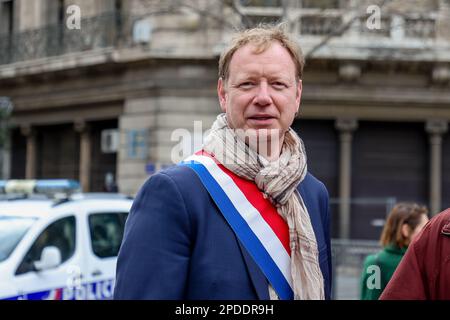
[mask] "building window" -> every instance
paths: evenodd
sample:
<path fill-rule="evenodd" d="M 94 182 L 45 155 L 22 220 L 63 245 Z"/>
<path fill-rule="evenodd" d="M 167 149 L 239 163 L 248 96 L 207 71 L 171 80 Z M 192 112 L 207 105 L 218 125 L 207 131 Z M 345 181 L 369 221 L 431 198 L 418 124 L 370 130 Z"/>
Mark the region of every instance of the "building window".
<path fill-rule="evenodd" d="M 335 9 L 339 8 L 339 0 L 303 0 L 302 2 L 302 6 L 303 8 L 316 9 Z"/>
<path fill-rule="evenodd" d="M 122 0 L 115 0 L 115 5 L 114 3 L 115 8 L 115 12 L 119 14 L 122 12 L 123 8 Z"/>
<path fill-rule="evenodd" d="M 8 1 L 0 1 L 0 34 L 11 34 L 13 30 L 14 12 L 13 8 L 14 4 L 12 0 Z"/>
<path fill-rule="evenodd" d="M 404 24 L 405 36 L 409 38 L 421 38 L 426 39 L 435 38 L 436 34 L 436 20 L 431 18 L 426 18 L 422 17 L 418 18 L 409 18 L 409 17 L 404 20 Z"/>
<path fill-rule="evenodd" d="M 341 16 L 310 15 L 306 16 L 306 15 L 301 18 L 300 23 L 301 34 L 318 36 L 331 34 L 342 27 L 343 22 Z"/>
<path fill-rule="evenodd" d="M 282 4 L 282 0 L 240 0 L 240 4 L 245 7 L 280 7 Z"/>
<path fill-rule="evenodd" d="M 65 9 L 64 0 L 58 0 L 57 9 L 57 19 L 58 25 L 60 25 L 64 23 L 65 15 Z"/>

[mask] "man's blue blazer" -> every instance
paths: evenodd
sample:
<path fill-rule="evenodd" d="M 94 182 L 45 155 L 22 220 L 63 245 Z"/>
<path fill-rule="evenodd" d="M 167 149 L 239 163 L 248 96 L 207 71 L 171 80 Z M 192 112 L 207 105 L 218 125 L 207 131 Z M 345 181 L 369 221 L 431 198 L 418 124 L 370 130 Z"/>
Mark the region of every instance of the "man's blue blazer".
<path fill-rule="evenodd" d="M 237 299 L 269 299 L 267 279 L 237 238 L 194 171 L 187 166 L 175 166 L 158 173 L 149 178 L 137 194 L 126 223 L 124 236 L 117 263 L 115 290 L 114 299 Z M 331 252 L 330 247 L 328 194 L 324 185 L 309 173 L 298 188 L 310 215 L 318 246 L 320 258 L 320 267 L 324 277 L 325 297 L 329 300 L 331 289 Z"/>

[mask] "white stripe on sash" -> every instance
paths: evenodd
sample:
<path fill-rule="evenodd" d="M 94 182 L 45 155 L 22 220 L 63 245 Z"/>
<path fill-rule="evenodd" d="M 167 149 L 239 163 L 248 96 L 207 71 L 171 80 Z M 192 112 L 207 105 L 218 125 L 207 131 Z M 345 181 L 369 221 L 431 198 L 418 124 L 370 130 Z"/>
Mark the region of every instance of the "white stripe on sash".
<path fill-rule="evenodd" d="M 202 164 L 220 186 L 237 210 L 267 251 L 289 284 L 292 289 L 292 279 L 290 265 L 290 257 L 288 253 L 280 240 L 258 211 L 248 200 L 229 175 L 226 174 L 210 157 L 198 155 L 192 155 L 182 162 L 194 161 Z"/>

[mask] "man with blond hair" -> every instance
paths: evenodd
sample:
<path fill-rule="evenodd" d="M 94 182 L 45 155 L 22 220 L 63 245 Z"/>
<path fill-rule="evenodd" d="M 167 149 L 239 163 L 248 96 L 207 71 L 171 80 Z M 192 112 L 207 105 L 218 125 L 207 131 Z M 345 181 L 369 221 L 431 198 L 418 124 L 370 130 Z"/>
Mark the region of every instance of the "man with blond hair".
<path fill-rule="evenodd" d="M 302 89 L 303 55 L 298 45 L 280 27 L 265 26 L 239 32 L 222 54 L 219 62 L 218 97 L 223 113 L 218 116 L 204 142 L 202 149 L 178 165 L 155 174 L 146 182 L 138 193 L 126 224 L 124 239 L 118 258 L 115 299 L 328 299 L 331 291 L 331 254 L 330 248 L 328 194 L 325 186 L 307 171 L 306 154 L 303 143 L 291 127 L 299 109 Z"/>

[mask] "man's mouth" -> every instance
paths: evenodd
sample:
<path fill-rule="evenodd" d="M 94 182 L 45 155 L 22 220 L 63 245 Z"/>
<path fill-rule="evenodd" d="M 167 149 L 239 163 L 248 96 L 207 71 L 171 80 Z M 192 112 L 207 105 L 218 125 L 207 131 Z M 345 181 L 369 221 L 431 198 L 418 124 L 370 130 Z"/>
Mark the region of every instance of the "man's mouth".
<path fill-rule="evenodd" d="M 275 119 L 275 117 L 270 115 L 257 115 L 249 117 L 248 118 L 248 119 L 253 120 L 261 121 Z"/>
<path fill-rule="evenodd" d="M 268 128 L 273 126 L 276 119 L 276 117 L 268 115 L 256 115 L 247 118 L 247 122 L 250 127 L 257 128 Z"/>

